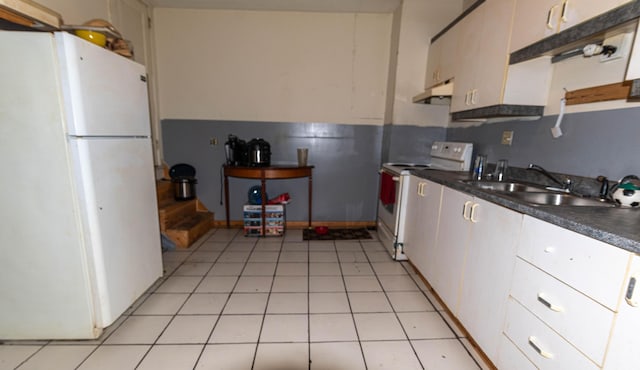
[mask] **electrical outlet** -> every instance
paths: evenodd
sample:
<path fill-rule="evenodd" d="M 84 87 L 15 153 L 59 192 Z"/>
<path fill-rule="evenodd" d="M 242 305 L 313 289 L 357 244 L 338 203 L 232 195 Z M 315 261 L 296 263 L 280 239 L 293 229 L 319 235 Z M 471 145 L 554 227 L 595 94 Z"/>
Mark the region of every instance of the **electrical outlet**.
<path fill-rule="evenodd" d="M 210 145 L 213 146 L 218 145 L 218 141 L 217 137 L 211 137 L 210 140 Z"/>
<path fill-rule="evenodd" d="M 513 131 L 503 131 L 501 140 L 501 144 L 511 146 L 513 139 Z"/>

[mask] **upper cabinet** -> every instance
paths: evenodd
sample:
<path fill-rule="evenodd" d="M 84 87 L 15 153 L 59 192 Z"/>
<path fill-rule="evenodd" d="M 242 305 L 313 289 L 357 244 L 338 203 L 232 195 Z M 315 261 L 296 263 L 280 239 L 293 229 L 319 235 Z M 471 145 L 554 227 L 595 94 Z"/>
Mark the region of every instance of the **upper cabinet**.
<path fill-rule="evenodd" d="M 457 46 L 459 41 L 458 36 L 458 28 L 454 27 L 447 32 L 443 34 L 432 43 L 429 49 L 425 86 L 426 89 L 445 82 L 453 78 L 457 67 L 457 63 L 458 59 L 456 53 Z"/>
<path fill-rule="evenodd" d="M 490 106 L 502 103 L 505 77 L 507 73 L 509 38 L 511 27 L 511 23 L 515 0 L 487 0 L 458 24 L 458 48 L 456 52 L 458 63 L 455 73 L 455 83 L 451 106 L 451 111 L 454 112 Z"/>
<path fill-rule="evenodd" d="M 591 18 L 631 1 L 632 0 L 600 0 L 596 1 L 590 0 L 517 0 L 515 10 L 510 52 L 521 49 L 544 38 L 565 30 Z"/>
<path fill-rule="evenodd" d="M 428 62 L 425 86 L 430 87 L 450 80 L 454 81 L 450 109 L 453 120 L 502 117 L 541 116 L 547 103 L 553 69 L 550 62 L 551 56 L 575 43 L 604 34 L 615 27 L 628 27 L 628 23 L 640 16 L 640 2 L 628 0 L 485 0 L 478 2 L 473 9 L 448 27 L 432 44 Z M 640 61 L 636 61 L 636 66 L 631 70 L 640 76 Z"/>

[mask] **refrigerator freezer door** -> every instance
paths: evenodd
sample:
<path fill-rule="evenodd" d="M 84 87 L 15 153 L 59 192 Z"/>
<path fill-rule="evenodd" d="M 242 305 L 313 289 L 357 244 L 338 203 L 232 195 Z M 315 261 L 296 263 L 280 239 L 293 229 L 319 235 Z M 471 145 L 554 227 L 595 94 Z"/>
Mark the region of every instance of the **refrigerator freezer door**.
<path fill-rule="evenodd" d="M 117 319 L 162 273 L 161 248 L 152 158 L 151 141 L 146 138 L 78 138 L 70 140 L 74 165 L 79 175 L 81 208 L 83 213 L 83 228 L 88 247 L 89 260 L 94 268 L 94 282 L 97 293 L 98 324 L 106 327 Z"/>
<path fill-rule="evenodd" d="M 144 66 L 88 42 L 68 33 L 56 33 L 55 36 L 60 64 L 68 134 L 72 136 L 150 136 L 150 127 L 146 74 Z"/>

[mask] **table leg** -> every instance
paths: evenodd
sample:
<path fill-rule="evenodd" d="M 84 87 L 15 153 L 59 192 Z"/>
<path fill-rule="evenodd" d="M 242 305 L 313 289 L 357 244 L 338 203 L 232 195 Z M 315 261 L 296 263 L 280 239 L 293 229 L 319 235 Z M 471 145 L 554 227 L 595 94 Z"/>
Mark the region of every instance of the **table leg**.
<path fill-rule="evenodd" d="M 310 172 L 309 177 L 308 196 L 308 227 L 311 228 L 312 222 L 312 175 Z"/>
<path fill-rule="evenodd" d="M 228 178 L 225 174 L 224 179 L 224 188 L 225 204 L 226 222 L 226 226 L 228 230 L 230 227 L 229 203 L 229 194 L 228 187 L 229 189 L 228 182 Z"/>
<path fill-rule="evenodd" d="M 266 181 L 264 175 L 261 179 L 261 196 L 262 202 L 261 200 L 262 210 L 261 214 L 262 220 L 262 236 L 266 238 L 266 219 L 265 210 L 267 201 L 266 190 Z"/>

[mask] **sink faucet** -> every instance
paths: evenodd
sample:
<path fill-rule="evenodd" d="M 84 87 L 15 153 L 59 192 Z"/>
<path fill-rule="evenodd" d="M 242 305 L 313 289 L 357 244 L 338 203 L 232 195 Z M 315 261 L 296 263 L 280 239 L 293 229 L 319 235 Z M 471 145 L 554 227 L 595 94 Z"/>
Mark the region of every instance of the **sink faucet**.
<path fill-rule="evenodd" d="M 561 189 L 570 193 L 573 183 L 571 179 L 567 177 L 562 181 L 552 175 L 543 168 L 540 166 L 533 164 L 529 164 L 528 169 L 536 171 L 544 175 L 555 183 L 559 185 L 560 185 Z"/>

